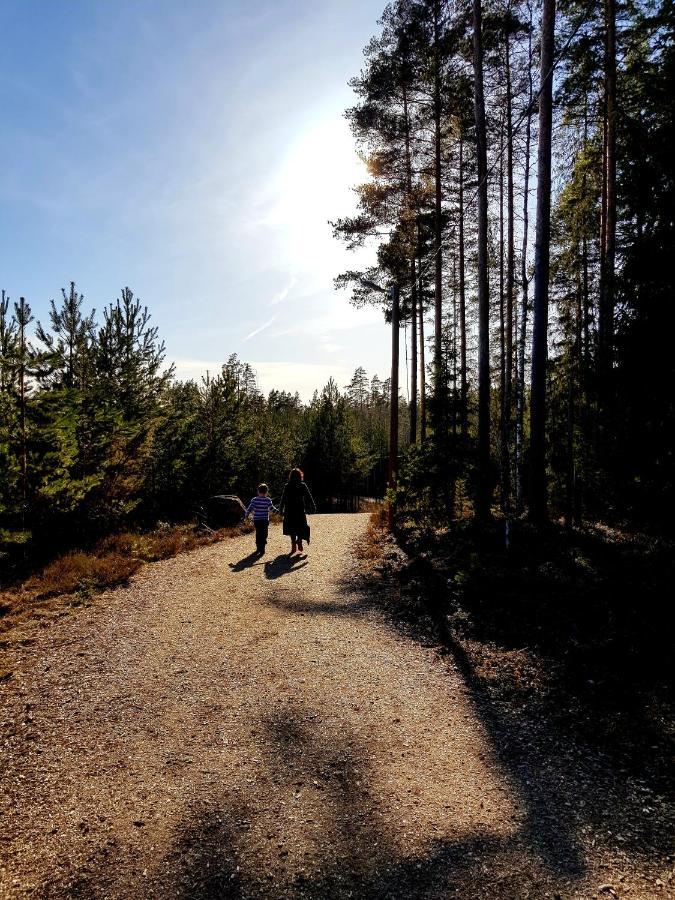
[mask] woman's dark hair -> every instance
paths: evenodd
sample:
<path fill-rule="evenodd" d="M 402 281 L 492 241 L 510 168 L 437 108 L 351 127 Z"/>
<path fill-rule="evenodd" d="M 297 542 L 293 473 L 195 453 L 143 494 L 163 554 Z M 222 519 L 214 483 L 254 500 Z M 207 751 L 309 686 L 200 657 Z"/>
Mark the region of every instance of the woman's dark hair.
<path fill-rule="evenodd" d="M 301 482 L 304 478 L 304 472 L 298 467 L 291 469 L 288 479 L 290 483 L 296 483 Z"/>

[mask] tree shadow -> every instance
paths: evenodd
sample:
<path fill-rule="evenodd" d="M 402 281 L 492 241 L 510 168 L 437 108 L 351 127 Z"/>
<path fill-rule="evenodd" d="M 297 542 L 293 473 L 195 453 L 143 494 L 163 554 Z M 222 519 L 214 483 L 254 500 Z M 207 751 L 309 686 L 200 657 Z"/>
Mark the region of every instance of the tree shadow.
<path fill-rule="evenodd" d="M 197 819 L 185 823 L 172 851 L 164 861 L 165 867 L 172 870 L 170 895 L 178 900 L 241 900 L 246 895 L 244 881 L 237 860 L 237 846 L 238 836 L 231 822 L 241 817 L 232 810 L 211 807 L 201 811 Z"/>
<path fill-rule="evenodd" d="M 532 891 L 567 887 L 583 868 L 565 867 L 533 876 L 531 836 L 514 826 L 512 834 L 494 834 L 481 825 L 454 840 L 431 839 L 424 852 L 406 856 L 396 847 L 391 832 L 378 821 L 371 786 L 370 754 L 347 732 L 332 733 L 328 742 L 311 723 L 319 716 L 304 707 L 291 706 L 265 717 L 256 729 L 259 751 L 275 775 L 275 783 L 288 791 L 313 789 L 317 796 L 316 806 L 294 813 L 292 828 L 302 828 L 301 839 L 310 836 L 321 855 L 304 857 L 293 844 L 298 837 L 276 820 L 274 809 L 248 801 L 245 811 L 231 801 L 204 810 L 196 820 L 191 816 L 178 826 L 174 848 L 159 868 L 172 880 L 173 896 L 206 900 L 264 897 L 268 900 L 400 900 L 441 900 L 451 896 L 505 898 L 532 896 Z"/>
<path fill-rule="evenodd" d="M 630 744 L 600 739 L 593 730 L 594 708 L 584 709 L 584 695 L 563 685 L 561 691 L 545 702 L 529 689 L 525 676 L 516 675 L 516 684 L 507 686 L 506 694 L 495 687 L 503 681 L 500 673 L 490 675 L 482 664 L 480 643 L 471 654 L 448 623 L 447 578 L 437 573 L 427 586 L 417 582 L 412 589 L 423 594 L 412 597 L 395 579 L 349 576 L 340 584 L 345 601 L 314 602 L 280 596 L 269 597 L 267 602 L 294 613 L 359 618 L 375 608 L 394 629 L 426 646 L 434 645 L 449 658 L 469 688 L 474 708 L 490 739 L 504 776 L 528 811 L 520 836 L 550 872 L 560 878 L 577 879 L 586 868 L 587 833 L 598 835 L 597 846 L 616 854 L 631 850 L 655 860 L 669 852 L 669 829 L 666 802 L 671 781 L 660 762 L 654 762 L 649 751 L 637 760 Z M 645 735 L 653 735 L 653 728 L 636 737 L 636 744 L 645 749 Z"/>
<path fill-rule="evenodd" d="M 266 561 L 264 567 L 265 577 L 270 580 L 274 580 L 283 576 L 299 570 L 308 564 L 307 555 L 291 556 L 288 554 L 279 554 L 274 560 Z"/>
<path fill-rule="evenodd" d="M 517 829 L 506 835 L 492 834 L 481 825 L 454 840 L 431 839 L 423 851 L 406 855 L 395 845 L 391 831 L 377 819 L 370 751 L 358 744 L 358 734 L 336 729 L 328 742 L 311 723 L 319 716 L 308 707 L 291 706 L 262 718 L 256 729 L 256 750 L 273 773 L 284 797 L 308 787 L 316 793 L 316 805 L 291 814 L 291 828 L 301 830 L 300 839 L 309 837 L 318 853 L 305 858 L 293 844 L 299 835 L 287 832 L 288 819 L 279 822 L 263 781 L 248 780 L 246 800 L 240 803 L 231 785 L 213 790 L 212 782 L 191 784 L 183 816 L 174 824 L 169 849 L 141 874 L 133 846 L 106 840 L 104 852 L 94 850 L 69 884 L 42 884 L 40 897 L 72 896 L 90 900 L 121 896 L 174 897 L 178 900 L 357 900 L 444 900 L 452 896 L 506 900 L 533 895 L 531 890 L 559 885 L 555 877 L 534 878 L 528 846 Z"/>
<path fill-rule="evenodd" d="M 264 598 L 264 602 L 271 606 L 289 612 L 300 614 L 306 613 L 347 618 L 362 617 L 366 615 L 366 609 L 359 610 L 356 606 L 332 601 L 306 601 L 301 597 L 291 598 L 273 595 Z"/>
<path fill-rule="evenodd" d="M 578 768 L 577 751 L 569 755 L 565 737 L 553 733 L 543 721 L 536 729 L 531 721 L 513 715 L 509 708 L 493 701 L 460 642 L 454 640 L 447 627 L 444 633 L 444 652 L 449 653 L 470 691 L 474 707 L 493 744 L 507 781 L 526 806 L 527 818 L 521 834 L 549 871 L 561 877 L 576 878 L 584 872 L 584 857 L 580 835 L 581 826 L 588 816 L 578 813 L 586 808 L 585 797 L 589 788 L 592 766 Z M 299 596 L 291 598 L 275 593 L 266 598 L 266 602 L 288 612 L 321 616 L 361 618 L 374 608 L 384 614 L 389 625 L 428 646 L 430 634 L 425 612 L 419 603 L 414 604 L 414 619 L 398 616 L 391 604 L 383 600 L 382 582 L 373 578 L 359 579 L 350 576 L 339 583 L 343 600 L 309 602 Z M 291 571 L 296 559 L 283 555 L 268 565 L 276 578 Z M 445 619 L 434 609 L 432 619 L 438 627 Z M 279 725 L 278 732 L 281 736 L 290 725 Z M 444 585 L 439 583 L 434 586 L 439 592 Z"/>

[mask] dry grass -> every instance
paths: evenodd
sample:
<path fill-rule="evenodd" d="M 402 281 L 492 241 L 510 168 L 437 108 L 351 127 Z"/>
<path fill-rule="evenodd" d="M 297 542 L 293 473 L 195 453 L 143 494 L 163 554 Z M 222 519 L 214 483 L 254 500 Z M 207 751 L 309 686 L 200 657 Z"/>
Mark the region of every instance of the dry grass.
<path fill-rule="evenodd" d="M 191 526 L 163 526 L 154 531 L 145 533 L 136 533 L 126 532 L 108 537 L 97 543 L 93 552 L 98 557 L 106 556 L 131 557 L 143 562 L 153 562 L 173 557 L 196 548 L 241 535 L 253 531 L 250 523 L 222 529 L 211 533 L 197 531 Z"/>
<path fill-rule="evenodd" d="M 369 525 L 381 531 L 387 530 L 388 524 L 388 511 L 386 505 L 382 503 L 377 504 L 372 506 L 371 513 L 369 520 Z"/>
<path fill-rule="evenodd" d="M 35 599 L 45 598 L 59 594 L 80 591 L 117 584 L 127 580 L 141 566 L 141 561 L 135 557 L 121 555 L 117 553 L 101 556 L 80 552 L 71 552 L 49 563 L 42 572 L 28 579 L 22 589 Z"/>
<path fill-rule="evenodd" d="M 384 541 L 388 532 L 387 527 L 387 511 L 383 504 L 379 504 L 373 508 L 369 518 L 368 525 L 364 537 L 356 543 L 355 548 L 356 555 L 359 559 L 372 561 L 380 558 L 382 554 Z"/>

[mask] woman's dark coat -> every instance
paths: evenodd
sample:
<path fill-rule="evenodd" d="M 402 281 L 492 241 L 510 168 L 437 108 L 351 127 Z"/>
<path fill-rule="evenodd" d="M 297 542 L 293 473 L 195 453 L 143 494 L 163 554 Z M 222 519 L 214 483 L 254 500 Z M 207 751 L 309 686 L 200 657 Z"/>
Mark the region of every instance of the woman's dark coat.
<path fill-rule="evenodd" d="M 315 511 L 316 507 L 307 485 L 302 481 L 289 481 L 284 487 L 279 507 L 284 516 L 283 523 L 283 534 L 310 542 L 310 530 L 307 520 L 306 514 L 308 507 Z"/>

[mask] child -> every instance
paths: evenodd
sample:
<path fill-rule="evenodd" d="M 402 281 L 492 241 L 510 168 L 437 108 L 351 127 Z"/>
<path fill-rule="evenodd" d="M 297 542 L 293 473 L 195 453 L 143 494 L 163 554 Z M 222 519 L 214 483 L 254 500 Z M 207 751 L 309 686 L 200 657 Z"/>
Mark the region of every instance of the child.
<path fill-rule="evenodd" d="M 253 519 L 256 535 L 256 546 L 259 556 L 264 554 L 267 541 L 269 525 L 269 510 L 278 511 L 268 496 L 268 486 L 262 482 L 258 487 L 258 495 L 252 498 L 246 511 L 246 518 L 253 512 Z"/>

